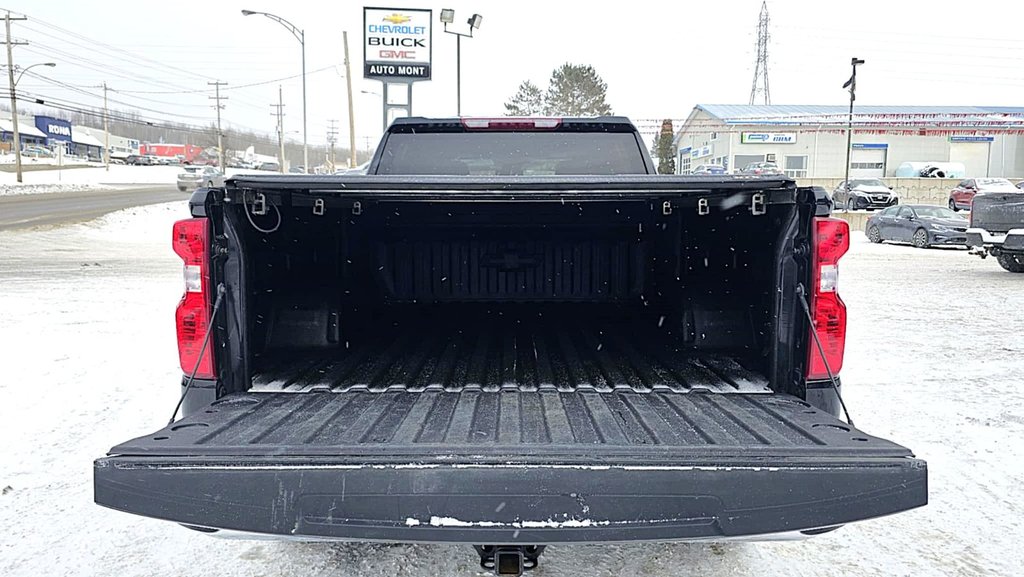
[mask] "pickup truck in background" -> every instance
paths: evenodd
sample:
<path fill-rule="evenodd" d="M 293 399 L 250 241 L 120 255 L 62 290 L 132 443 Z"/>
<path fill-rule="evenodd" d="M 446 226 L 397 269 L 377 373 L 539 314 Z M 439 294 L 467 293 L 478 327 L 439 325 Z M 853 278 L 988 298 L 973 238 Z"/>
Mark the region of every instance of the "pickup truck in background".
<path fill-rule="evenodd" d="M 986 258 L 990 255 L 995 257 L 1000 266 L 1009 272 L 1024 273 L 1024 191 L 1016 192 L 982 193 L 973 198 L 970 216 L 970 226 L 967 230 L 967 243 L 971 253 Z"/>
<path fill-rule="evenodd" d="M 475 545 L 484 569 L 515 576 L 536 566 L 543 547 L 551 544 L 804 537 L 927 504 L 927 468 L 910 450 L 838 419 L 847 311 L 837 292 L 838 262 L 850 245 L 847 222 L 830 217 L 831 203 L 821 188 L 799 188 L 786 176 L 659 176 L 635 127 L 626 118 L 399 119 L 387 130 L 365 176 L 252 175 L 229 178 L 224 187 L 198 190 L 190 199 L 192 218 L 175 223 L 172 244 L 184 262 L 186 291 L 176 313 L 183 394 L 183 419 L 114 447 L 93 465 L 96 503 L 211 533 L 388 542 L 457 543 Z"/>

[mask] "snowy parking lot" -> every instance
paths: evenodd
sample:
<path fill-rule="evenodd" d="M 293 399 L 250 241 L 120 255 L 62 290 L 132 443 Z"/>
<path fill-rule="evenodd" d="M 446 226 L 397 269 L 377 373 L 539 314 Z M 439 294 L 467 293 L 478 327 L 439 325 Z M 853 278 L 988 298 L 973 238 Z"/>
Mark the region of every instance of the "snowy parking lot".
<path fill-rule="evenodd" d="M 173 320 L 181 289 L 180 260 L 170 251 L 171 222 L 189 216 L 184 202 L 125 210 L 82 225 L 0 233 L 0 357 L 3 361 L 0 472 L 0 576 L 87 575 L 257 576 L 261 575 L 426 576 L 483 574 L 470 547 L 263 542 L 215 539 L 171 524 L 103 509 L 92 503 L 92 461 L 114 444 L 163 426 L 177 401 L 180 381 Z M 856 232 L 851 253 L 842 260 L 840 291 L 849 308 L 849 337 L 843 377 L 845 398 L 858 428 L 912 447 L 930 466 L 930 505 L 906 514 L 870 521 L 801 542 L 550 547 L 533 575 L 870 576 L 1019 576 L 1024 558 L 1019 542 L 1024 528 L 1024 278 L 957 249 L 920 250 L 905 246 L 873 245 Z"/>

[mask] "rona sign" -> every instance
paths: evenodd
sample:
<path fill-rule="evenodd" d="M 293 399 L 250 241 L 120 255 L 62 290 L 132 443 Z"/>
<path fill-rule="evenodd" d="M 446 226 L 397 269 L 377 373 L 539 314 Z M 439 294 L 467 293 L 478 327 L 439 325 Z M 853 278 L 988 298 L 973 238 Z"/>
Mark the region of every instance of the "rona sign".
<path fill-rule="evenodd" d="M 779 133 L 757 132 L 741 132 L 741 143 L 748 144 L 791 144 L 796 143 L 797 137 L 797 133 Z"/>
<path fill-rule="evenodd" d="M 432 11 L 427 9 L 375 8 L 365 7 L 364 12 L 364 78 L 379 80 L 412 81 L 431 79 L 432 33 Z"/>

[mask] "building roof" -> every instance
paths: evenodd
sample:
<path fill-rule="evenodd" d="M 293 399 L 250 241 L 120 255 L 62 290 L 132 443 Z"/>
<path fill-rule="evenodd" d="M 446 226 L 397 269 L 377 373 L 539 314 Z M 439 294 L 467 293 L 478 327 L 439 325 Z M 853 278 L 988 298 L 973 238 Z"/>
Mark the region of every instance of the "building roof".
<path fill-rule="evenodd" d="M 849 110 L 848 105 L 744 105 L 722 104 L 700 104 L 696 107 L 728 124 L 818 124 L 845 123 Z M 957 120 L 963 122 L 1003 122 L 1015 124 L 1024 124 L 1024 107 L 948 106 L 881 106 L 857 105 L 854 112 L 854 122 L 875 122 L 887 120 L 902 120 L 921 119 L 929 122 Z"/>
<path fill-rule="evenodd" d="M 87 133 L 73 128 L 72 131 L 72 143 L 103 148 L 104 144 L 94 137 Z"/>
<path fill-rule="evenodd" d="M 38 138 L 47 138 L 47 135 L 35 127 L 33 123 L 19 116 L 19 134 L 22 136 L 28 136 Z M 13 126 L 11 118 L 0 118 L 0 132 L 9 133 L 13 133 Z"/>

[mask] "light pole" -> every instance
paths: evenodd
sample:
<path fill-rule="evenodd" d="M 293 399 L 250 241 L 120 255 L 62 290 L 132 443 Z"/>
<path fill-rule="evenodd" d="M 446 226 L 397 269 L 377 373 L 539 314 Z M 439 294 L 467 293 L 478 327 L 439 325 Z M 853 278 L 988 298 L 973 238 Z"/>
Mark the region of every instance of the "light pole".
<path fill-rule="evenodd" d="M 382 102 L 382 110 L 386 110 L 386 103 L 383 102 L 384 96 L 379 92 L 368 90 L 360 90 L 361 94 L 372 95 L 381 98 Z M 383 117 L 383 130 L 387 131 L 387 117 L 386 111 Z"/>
<path fill-rule="evenodd" d="M 850 173 L 852 142 L 852 120 L 855 98 L 856 82 L 857 66 L 865 63 L 865 59 L 851 58 L 852 73 L 850 78 L 843 86 L 843 88 L 848 88 L 850 96 L 850 102 L 848 120 L 846 161 L 844 185 L 847 199 L 849 198 L 850 184 Z"/>
<path fill-rule="evenodd" d="M 15 67 L 11 61 L 11 53 L 9 49 L 8 54 L 8 72 L 10 88 L 10 95 L 12 115 L 12 146 L 15 153 L 16 175 L 16 180 L 19 184 L 23 182 L 20 135 L 19 131 L 18 122 L 17 100 L 15 90 L 17 85 L 25 73 L 32 68 L 40 66 L 55 67 L 56 63 L 50 62 L 34 64 L 22 69 L 15 80 L 14 75 Z M 10 37 L 9 20 L 8 21 L 8 37 Z"/>
<path fill-rule="evenodd" d="M 304 172 L 309 173 L 308 138 L 307 111 L 306 76 L 306 61 L 304 31 L 283 18 L 266 12 L 254 11 L 242 9 L 241 12 L 243 16 L 258 15 L 262 15 L 284 26 L 300 43 L 302 50 L 302 67 L 303 119 L 303 134 Z"/>
<path fill-rule="evenodd" d="M 468 33 L 464 33 L 448 30 L 448 25 L 454 22 L 454 9 L 441 9 L 440 20 L 444 25 L 444 32 L 455 35 L 457 39 L 457 116 L 461 116 L 461 37 L 467 37 L 472 38 L 474 30 L 479 28 L 482 22 L 482 15 L 475 14 L 467 20 L 468 27 Z"/>

